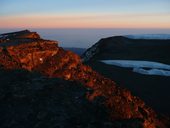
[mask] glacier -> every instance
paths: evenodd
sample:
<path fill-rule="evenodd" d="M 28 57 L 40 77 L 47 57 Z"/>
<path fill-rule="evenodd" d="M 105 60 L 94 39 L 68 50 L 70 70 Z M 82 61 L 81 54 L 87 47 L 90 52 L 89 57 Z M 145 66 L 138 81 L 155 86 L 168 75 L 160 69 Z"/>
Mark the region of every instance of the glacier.
<path fill-rule="evenodd" d="M 112 65 L 125 68 L 131 68 L 133 72 L 134 72 L 146 75 L 153 75 L 166 76 L 170 76 L 170 65 L 157 62 L 149 61 L 132 60 L 131 60 L 102 60 L 100 61 L 106 64 L 111 65 Z"/>

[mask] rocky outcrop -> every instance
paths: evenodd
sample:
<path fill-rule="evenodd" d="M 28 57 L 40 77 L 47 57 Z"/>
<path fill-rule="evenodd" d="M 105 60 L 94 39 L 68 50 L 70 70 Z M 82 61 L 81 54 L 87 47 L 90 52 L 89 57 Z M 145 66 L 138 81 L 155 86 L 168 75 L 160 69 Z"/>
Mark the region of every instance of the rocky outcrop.
<path fill-rule="evenodd" d="M 8 61 L 8 66 L 4 66 L 5 68 L 12 69 L 15 67 L 16 68 L 21 68 L 26 69 L 31 71 L 34 67 L 41 64 L 47 58 L 54 55 L 58 52 L 59 48 L 57 47 L 57 43 L 56 41 L 52 41 L 40 39 L 40 37 L 37 33 L 33 32 L 29 32 L 27 29 L 26 31 L 16 32 L 17 33 L 2 34 L 2 36 L 7 35 L 5 36 L 11 39 L 9 40 L 5 38 L 4 37 L 5 41 L 0 43 L 1 56 L 0 61 L 1 61 L 1 65 L 6 65 Z"/>
<path fill-rule="evenodd" d="M 169 50 L 170 48 L 170 39 L 133 39 L 123 36 L 116 36 L 112 37 L 104 38 L 100 40 L 95 44 L 85 51 L 83 55 L 82 56 L 83 61 L 86 62 L 92 61 L 95 60 L 116 59 L 133 60 L 147 60 L 165 63 L 169 63 L 170 65 L 170 60 L 168 56 L 166 56 L 170 54 Z"/>
<path fill-rule="evenodd" d="M 0 43 L 3 42 L 5 42 L 16 39 L 27 39 L 25 38 L 30 39 L 40 39 L 40 36 L 35 32 L 31 32 L 28 30 L 24 30 L 22 31 L 15 32 L 9 33 L 5 33 L 0 35 Z"/>
<path fill-rule="evenodd" d="M 87 99 L 93 102 L 99 102 L 104 105 L 107 109 L 109 113 L 112 120 L 115 121 L 122 120 L 122 122 L 125 121 L 123 126 L 120 123 L 120 128 L 129 127 L 134 128 L 138 127 L 149 128 L 155 128 L 157 127 L 166 128 L 166 123 L 159 119 L 157 114 L 149 107 L 139 98 L 132 95 L 128 90 L 118 87 L 115 82 L 109 79 L 102 76 L 96 72 L 92 70 L 89 66 L 83 65 L 79 56 L 69 51 L 66 51 L 59 47 L 58 48 L 57 42 L 40 39 L 38 38 L 34 39 L 20 38 L 22 39 L 15 38 L 13 43 L 12 40 L 1 42 L 0 49 L 0 60 L 1 68 L 6 69 L 25 69 L 31 71 L 35 71 L 40 73 L 46 76 L 56 78 L 61 78 L 66 80 L 75 81 L 80 83 L 84 85 L 89 91 L 86 92 Z M 16 40 L 21 43 L 16 44 Z"/>

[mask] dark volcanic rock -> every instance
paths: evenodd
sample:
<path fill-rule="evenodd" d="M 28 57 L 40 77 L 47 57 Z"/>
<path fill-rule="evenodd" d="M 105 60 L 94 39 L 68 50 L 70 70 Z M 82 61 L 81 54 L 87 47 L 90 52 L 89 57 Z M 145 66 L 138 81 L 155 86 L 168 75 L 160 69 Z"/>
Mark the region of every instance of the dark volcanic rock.
<path fill-rule="evenodd" d="M 87 90 L 85 87 L 81 86 L 75 82 L 71 82 L 60 79 L 54 78 L 47 78 L 40 75 L 36 73 L 31 73 L 27 71 L 21 70 L 14 70 L 10 71 L 0 70 L 0 82 L 1 80 L 0 89 L 0 115 L 1 113 L 0 122 L 0 127 L 3 128 L 48 128 L 55 128 L 53 127 L 62 128 L 77 128 L 75 127 L 83 128 L 90 127 L 88 128 L 100 127 L 104 128 L 110 125 L 113 125 L 111 121 L 109 121 L 107 113 L 102 105 L 96 102 L 89 102 L 85 97 Z"/>
<path fill-rule="evenodd" d="M 17 32 L 7 33 L 1 34 L 0 40 L 0 44 L 2 42 L 6 42 L 11 40 L 20 39 L 40 39 L 40 36 L 35 32 L 31 32 L 28 30 L 24 30 L 22 31 Z"/>
<path fill-rule="evenodd" d="M 169 60 L 170 50 L 170 39 L 165 40 L 157 39 L 131 39 L 121 36 L 114 36 L 116 37 L 111 37 L 102 39 L 91 47 L 85 51 L 85 52 L 82 56 L 83 60 L 86 61 L 98 60 L 111 59 L 137 60 L 145 60 L 156 61 L 164 63 L 170 64 L 170 58 Z"/>
<path fill-rule="evenodd" d="M 28 38 L 23 38 L 21 39 L 17 38 L 14 42 L 17 40 L 18 44 L 13 45 L 13 40 L 7 41 L 2 42 L 3 45 L 0 46 L 0 60 L 1 68 L 6 69 L 25 69 L 31 71 L 36 71 L 46 76 L 56 78 L 61 78 L 66 80 L 75 81 L 81 84 L 90 91 L 85 90 L 86 94 L 86 98 L 93 104 L 101 104 L 110 115 L 113 122 L 113 124 L 109 122 L 103 123 L 111 127 L 120 128 L 135 128 L 139 127 L 148 128 L 155 128 L 157 127 L 166 128 L 166 120 L 159 119 L 157 114 L 149 107 L 139 98 L 131 94 L 127 89 L 121 88 L 115 84 L 116 83 L 109 79 L 102 76 L 93 70 L 88 66 L 83 65 L 79 56 L 69 51 L 66 51 L 59 47 L 54 41 L 50 41 L 41 39 L 32 39 L 30 38 L 28 42 L 22 41 Z M 43 84 L 38 87 L 39 88 L 44 84 L 47 84 L 47 88 L 45 88 L 43 93 L 39 92 L 35 96 L 39 100 L 43 99 L 40 104 L 40 108 L 43 105 L 42 112 L 39 117 L 46 115 L 48 116 L 44 120 L 50 119 L 55 122 L 55 119 L 52 118 L 51 112 L 55 106 L 53 105 L 55 101 L 51 101 L 53 98 L 52 97 L 58 97 L 55 95 L 59 95 L 59 102 L 65 95 L 64 103 L 66 102 L 65 106 L 67 109 L 67 102 L 73 110 L 80 111 L 85 108 L 74 107 L 78 104 L 72 104 L 72 97 L 77 96 L 73 94 L 79 93 L 79 87 L 75 86 L 70 86 L 68 87 L 75 92 L 68 92 L 67 96 L 67 91 L 61 90 L 61 97 L 59 92 L 55 92 L 55 88 L 57 88 L 56 91 L 61 89 L 56 85 L 50 84 L 51 80 L 49 82 L 43 81 Z M 72 121 L 70 122 L 74 122 L 74 118 L 79 118 L 79 115 L 86 115 L 80 119 L 85 121 L 87 117 L 87 113 L 83 111 L 77 115 L 74 112 Z M 33 102 L 37 99 L 31 100 L 26 98 L 30 106 L 34 105 L 36 106 L 39 105 Z M 52 108 L 49 115 L 44 113 L 44 109 Z M 38 120 L 34 120 L 35 116 L 29 116 L 29 119 L 33 121 L 36 124 Z M 19 101 L 18 105 L 21 106 L 21 110 L 25 108 L 23 105 Z M 57 110 L 60 111 L 69 111 L 66 109 L 61 109 L 62 107 Z M 35 95 L 33 93 L 29 93 L 30 98 Z M 103 112 L 103 109 L 98 106 L 96 108 L 97 111 L 99 107 Z M 20 96 L 15 99 L 20 101 Z M 95 124 L 95 120 L 94 122 L 95 127 L 98 127 L 98 124 Z M 65 85 L 61 87 L 67 88 L 67 85 L 63 84 Z M 8 99 L 12 98 L 11 103 L 13 100 L 13 95 Z M 11 96 L 11 92 L 8 92 L 9 96 Z M 78 124 L 83 124 L 83 122 L 78 122 Z M 36 114 L 33 110 L 32 115 Z M 50 126 L 54 127 L 52 122 Z M 68 125 L 65 121 L 63 124 Z M 37 124 L 37 128 L 41 123 Z M 48 104 L 48 101 L 53 102 Z M 91 115 L 90 119 L 94 117 Z M 47 99 L 46 97 L 50 97 L 51 98 Z M 80 93 L 84 95 L 84 92 Z M 89 125 L 84 127 L 90 127 Z M 26 84 L 25 80 L 23 83 Z M 9 45 L 4 45 L 7 43 Z M 14 111 L 14 113 L 19 111 Z M 8 85 L 10 86 L 14 84 Z M 61 118 L 61 122 L 63 121 Z M 3 125 L 7 125 L 6 123 Z"/>

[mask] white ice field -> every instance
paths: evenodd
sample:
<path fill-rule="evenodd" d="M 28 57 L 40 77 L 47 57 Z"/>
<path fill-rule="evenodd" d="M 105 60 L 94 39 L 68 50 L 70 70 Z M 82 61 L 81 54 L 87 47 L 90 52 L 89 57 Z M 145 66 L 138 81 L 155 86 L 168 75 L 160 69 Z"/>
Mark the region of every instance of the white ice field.
<path fill-rule="evenodd" d="M 132 68 L 132 71 L 135 72 L 142 74 L 149 75 L 153 75 L 166 76 L 170 76 L 170 65 L 157 62 L 148 61 L 144 61 L 130 60 L 102 60 L 100 61 L 106 64 L 111 65 L 112 65 L 125 68 Z"/>

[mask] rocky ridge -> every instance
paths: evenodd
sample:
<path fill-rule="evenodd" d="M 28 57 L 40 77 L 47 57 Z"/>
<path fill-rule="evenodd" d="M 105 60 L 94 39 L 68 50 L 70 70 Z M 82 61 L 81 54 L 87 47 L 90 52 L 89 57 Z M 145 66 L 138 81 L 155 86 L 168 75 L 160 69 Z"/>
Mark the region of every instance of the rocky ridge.
<path fill-rule="evenodd" d="M 112 37 L 104 38 L 100 40 L 88 49 L 86 50 L 82 56 L 83 61 L 86 62 L 92 61 L 95 60 L 113 59 L 130 60 L 147 60 L 165 63 L 169 64 L 170 63 L 168 55 L 170 54 L 169 50 L 170 48 L 170 40 L 169 38 L 165 39 L 158 39 L 148 38 L 150 39 L 142 38 L 130 38 L 130 36 L 114 36 Z"/>
<path fill-rule="evenodd" d="M 80 83 L 84 85 L 89 91 L 86 92 L 86 96 L 88 100 L 92 102 L 96 101 L 100 102 L 107 108 L 111 118 L 113 121 L 118 120 L 120 124 L 121 122 L 128 121 L 122 126 L 120 125 L 120 128 L 129 127 L 134 128 L 138 127 L 149 128 L 155 128 L 157 127 L 164 128 L 168 127 L 168 120 L 160 119 L 158 114 L 157 114 L 149 107 L 139 98 L 131 94 L 131 92 L 126 89 L 118 87 L 115 82 L 109 79 L 104 77 L 91 69 L 89 66 L 83 65 L 81 60 L 79 56 L 69 51 L 66 51 L 62 48 L 58 46 L 57 42 L 41 39 L 37 33 L 32 32 L 26 31 L 17 32 L 20 34 L 11 33 L 8 39 L 8 34 L 2 34 L 0 40 L 1 40 L 0 47 L 0 64 L 1 68 L 6 70 L 10 69 L 14 70 L 15 69 L 22 69 L 39 72 L 45 76 L 53 78 L 60 78 L 71 81 L 75 81 Z"/>

